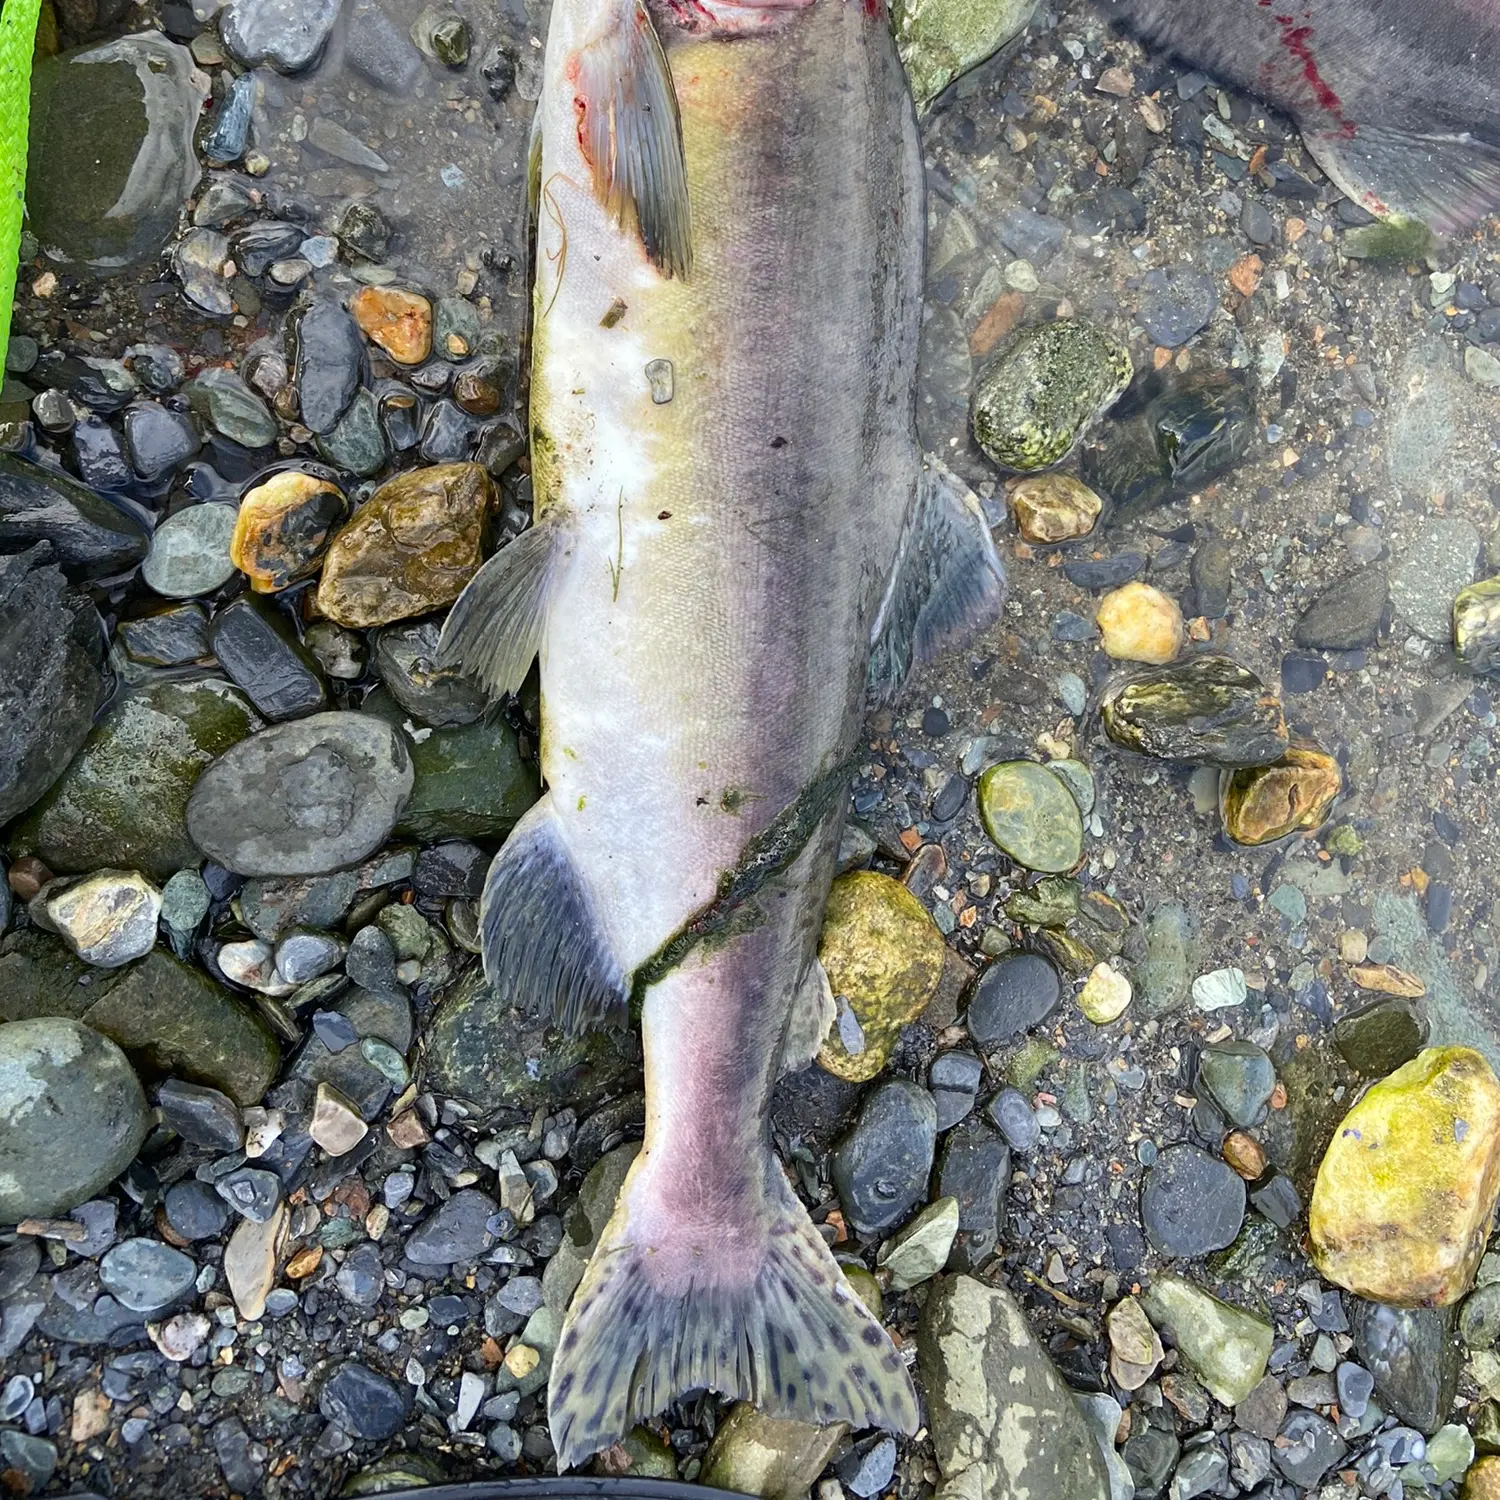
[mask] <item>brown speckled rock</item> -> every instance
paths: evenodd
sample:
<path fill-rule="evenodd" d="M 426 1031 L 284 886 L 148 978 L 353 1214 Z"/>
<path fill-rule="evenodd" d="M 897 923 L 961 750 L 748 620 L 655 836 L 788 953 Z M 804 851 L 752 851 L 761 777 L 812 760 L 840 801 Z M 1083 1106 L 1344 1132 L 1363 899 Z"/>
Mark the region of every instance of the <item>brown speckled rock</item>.
<path fill-rule="evenodd" d="M 408 471 L 383 484 L 334 539 L 328 553 L 317 594 L 317 608 L 336 623 L 353 628 L 367 628 L 430 612 L 452 603 L 480 565 L 482 523 L 495 498 L 488 474 L 478 463 L 456 463 Z"/>

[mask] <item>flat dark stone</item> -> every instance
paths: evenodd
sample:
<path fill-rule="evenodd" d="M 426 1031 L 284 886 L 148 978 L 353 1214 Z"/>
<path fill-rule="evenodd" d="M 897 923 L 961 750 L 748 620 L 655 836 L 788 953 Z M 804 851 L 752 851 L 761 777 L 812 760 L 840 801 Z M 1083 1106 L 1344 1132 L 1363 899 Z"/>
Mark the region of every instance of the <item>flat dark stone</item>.
<path fill-rule="evenodd" d="M 873 1238 L 899 1226 L 926 1197 L 936 1143 L 936 1110 L 931 1094 L 905 1079 L 892 1079 L 866 1095 L 854 1127 L 833 1152 L 832 1177 L 851 1227 L 863 1238 Z"/>
<path fill-rule="evenodd" d="M 1021 1034 L 1044 1021 L 1056 1007 L 1061 997 L 1061 984 L 1057 971 L 1048 960 L 1038 955 L 1021 953 L 1001 956 L 987 968 L 976 983 L 970 997 L 965 1021 L 974 1040 L 982 1046 L 989 1047 Z"/>
<path fill-rule="evenodd" d="M 410 1408 L 410 1399 L 405 1391 L 391 1381 L 358 1363 L 349 1362 L 341 1365 L 325 1385 L 319 1397 L 319 1409 L 328 1420 L 336 1422 L 353 1436 L 380 1442 L 394 1436 L 405 1424 Z"/>
<path fill-rule="evenodd" d="M 1147 1236 L 1161 1253 L 1195 1259 L 1233 1243 L 1244 1220 L 1246 1196 L 1245 1182 L 1225 1162 L 1190 1144 L 1177 1144 L 1164 1149 L 1146 1175 L 1142 1191 L 1142 1217 Z"/>

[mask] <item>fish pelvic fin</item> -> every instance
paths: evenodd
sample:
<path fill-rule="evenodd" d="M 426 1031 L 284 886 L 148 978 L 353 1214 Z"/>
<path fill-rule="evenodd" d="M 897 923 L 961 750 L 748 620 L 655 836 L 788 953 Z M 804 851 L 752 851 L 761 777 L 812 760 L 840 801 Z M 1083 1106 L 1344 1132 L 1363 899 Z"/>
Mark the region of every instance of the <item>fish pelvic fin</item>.
<path fill-rule="evenodd" d="M 439 666 L 456 669 L 477 679 L 494 698 L 518 691 L 539 649 L 546 618 L 549 590 L 561 555 L 566 553 L 558 525 L 544 520 L 528 529 L 491 557 L 471 579 L 451 609 L 443 627 L 438 654 Z"/>
<path fill-rule="evenodd" d="M 1430 134 L 1401 131 L 1384 125 L 1363 123 L 1347 132 L 1306 130 L 1303 135 L 1310 152 L 1332 181 L 1360 206 L 1382 218 L 1401 216 L 1419 221 L 1437 235 L 1446 235 L 1467 230 L 1488 214 L 1500 212 L 1500 146 L 1467 133 Z"/>
<path fill-rule="evenodd" d="M 1007 594 L 1004 570 L 979 503 L 967 486 L 936 459 L 928 456 L 921 471 L 914 503 L 898 548 L 897 559 L 872 632 L 872 653 L 868 680 L 871 699 L 877 703 L 888 701 L 900 688 L 911 669 L 972 638 L 999 616 Z"/>
<path fill-rule="evenodd" d="M 629 977 L 606 943 L 589 886 L 564 842 L 549 793 L 528 810 L 490 865 L 481 904 L 480 929 L 485 976 L 500 1001 L 528 1013 L 546 1015 L 569 1035 L 600 1025 L 623 1025 L 628 1015 Z"/>
<path fill-rule="evenodd" d="M 666 276 L 687 279 L 692 263 L 691 219 L 684 147 L 676 90 L 661 41 L 642 0 L 616 0 L 605 11 L 600 28 L 577 52 L 573 72 L 579 141 L 591 169 L 596 194 L 623 230 L 636 226 L 650 261 Z"/>
<path fill-rule="evenodd" d="M 560 1470 L 577 1466 L 688 1391 L 709 1387 L 729 1398 L 747 1400 L 774 1416 L 823 1425 L 837 1422 L 914 1433 L 920 1417 L 910 1376 L 889 1337 L 853 1290 L 789 1186 L 768 1146 L 749 1168 L 762 1174 L 754 1221 L 717 1225 L 703 1235 L 651 1197 L 649 1155 L 641 1153 L 570 1307 L 555 1354 L 549 1386 L 549 1421 Z"/>

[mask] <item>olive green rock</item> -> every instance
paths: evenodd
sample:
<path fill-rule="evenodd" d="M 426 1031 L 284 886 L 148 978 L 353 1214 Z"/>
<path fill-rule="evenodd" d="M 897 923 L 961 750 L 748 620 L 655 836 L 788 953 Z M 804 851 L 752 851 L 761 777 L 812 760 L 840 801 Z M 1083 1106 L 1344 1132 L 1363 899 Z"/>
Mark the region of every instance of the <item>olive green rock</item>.
<path fill-rule="evenodd" d="M 1099 1448 L 1073 1396 L 1032 1331 L 1019 1304 L 1004 1288 L 987 1286 L 969 1276 L 941 1277 L 929 1290 L 917 1335 L 918 1356 L 937 1466 L 942 1476 L 936 1500 L 1062 1500 L 1107 1500 L 1110 1490 Z"/>
<path fill-rule="evenodd" d="M 1326 1277 L 1365 1299 L 1398 1307 L 1450 1305 L 1468 1290 L 1485 1248 L 1500 1190 L 1500 1082 L 1480 1053 L 1461 1047 L 1431 1047 L 1368 1090 L 1335 1131 L 1318 1171 L 1308 1217 L 1313 1262 Z"/>
<path fill-rule="evenodd" d="M 945 1267 L 959 1229 L 960 1215 L 958 1199 L 949 1195 L 930 1205 L 881 1248 L 876 1263 L 890 1273 L 890 1289 L 897 1292 L 909 1289 L 940 1273 Z"/>
<path fill-rule="evenodd" d="M 1365 1078 L 1383 1078 L 1414 1058 L 1428 1041 L 1429 1024 L 1412 999 L 1389 995 L 1340 1018 L 1333 1027 L 1334 1043 L 1347 1063 Z"/>
<path fill-rule="evenodd" d="M 580 1109 L 608 1095 L 639 1085 L 640 1051 L 634 1032 L 598 1031 L 571 1038 L 562 1037 L 542 1019 L 522 1014 L 497 999 L 476 964 L 459 978 L 443 998 L 426 1034 L 425 1049 L 428 1085 L 445 1094 L 468 1100 L 487 1112 L 504 1106 L 532 1112 L 539 1106 L 570 1104 Z"/>
<path fill-rule="evenodd" d="M 82 1021 L 120 1046 L 146 1078 L 175 1076 L 217 1088 L 245 1107 L 257 1103 L 275 1078 L 280 1064 L 279 1047 L 264 1020 L 204 973 L 157 949 L 135 964 L 113 971 L 100 971 L 73 957 L 57 938 L 34 930 L 11 934 L 0 947 L 0 1021 L 56 1015 Z"/>
<path fill-rule="evenodd" d="M 1078 804 L 1063 782 L 1044 766 L 1032 761 L 1018 759 L 989 767 L 978 782 L 979 811 L 986 830 L 993 841 L 1019 865 L 1042 873 L 1061 874 L 1077 865 L 1083 854 L 1083 823 Z"/>
<path fill-rule="evenodd" d="M 904 1026 L 918 1017 L 931 1000 L 942 977 L 946 944 L 924 905 L 898 880 L 872 871 L 856 871 L 835 880 L 830 892 L 819 951 L 836 1004 L 848 1009 L 857 1025 L 849 1026 L 846 1018 L 832 1030 L 817 1055 L 819 1066 L 850 1083 L 868 1081 L 884 1068 Z"/>
<path fill-rule="evenodd" d="M 1272 1326 L 1260 1317 L 1218 1299 L 1186 1279 L 1169 1272 L 1159 1272 L 1141 1297 L 1142 1306 L 1157 1329 L 1168 1334 L 1184 1361 L 1212 1395 L 1231 1407 L 1243 1400 L 1264 1376 L 1274 1339 Z"/>
<path fill-rule="evenodd" d="M 825 1427 L 768 1416 L 747 1402 L 739 1402 L 715 1434 L 698 1480 L 705 1485 L 771 1500 L 803 1500 L 848 1430 L 844 1422 Z"/>
<path fill-rule="evenodd" d="M 35 853 L 53 870 L 73 872 L 108 867 L 136 868 L 160 880 L 185 867 L 199 865 L 201 856 L 187 833 L 186 804 L 200 773 L 214 759 L 257 729 L 261 722 L 244 696 L 225 680 L 210 679 L 152 684 L 121 699 L 90 733 L 81 750 L 59 780 L 12 832 L 12 853 Z"/>
<path fill-rule="evenodd" d="M 954 80 L 991 56 L 1026 30 L 1037 0 L 897 0 L 890 12 L 898 50 L 908 75 L 913 97 L 919 109 L 924 109 Z"/>
<path fill-rule="evenodd" d="M 971 422 L 975 439 L 984 452 L 1000 467 L 1027 472 L 1049 468 L 1065 459 L 1089 424 L 1125 390 L 1133 371 L 1126 346 L 1082 320 L 1065 319 L 1021 329 L 1003 346 L 978 377 L 971 403 Z"/>
<path fill-rule="evenodd" d="M 516 732 L 497 714 L 470 724 L 424 730 L 420 739 L 404 736 L 414 775 L 411 794 L 394 831 L 397 836 L 428 843 L 447 838 L 503 839 L 541 793 L 536 765 L 522 758 Z M 363 709 L 399 727 L 408 716 L 383 688 L 368 697 Z"/>

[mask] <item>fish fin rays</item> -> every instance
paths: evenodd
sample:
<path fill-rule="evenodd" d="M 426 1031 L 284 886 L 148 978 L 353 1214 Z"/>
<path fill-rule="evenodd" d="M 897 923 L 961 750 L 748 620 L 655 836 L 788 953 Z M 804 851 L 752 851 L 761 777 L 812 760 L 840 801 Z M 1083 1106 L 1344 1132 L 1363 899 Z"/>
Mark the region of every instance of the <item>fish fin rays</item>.
<path fill-rule="evenodd" d="M 547 1015 L 569 1035 L 598 1025 L 623 1025 L 628 1013 L 629 977 L 605 940 L 592 893 L 565 844 L 549 793 L 530 809 L 490 865 L 481 905 L 480 930 L 486 979 L 501 1002 L 530 1013 Z"/>
<path fill-rule="evenodd" d="M 753 1192 L 754 1222 L 717 1227 L 713 1246 L 680 1243 L 686 1231 L 664 1207 L 652 1213 L 666 1228 L 653 1242 L 632 1221 L 633 1181 L 647 1162 L 639 1157 L 566 1317 L 549 1381 L 549 1422 L 561 1470 L 576 1466 L 690 1390 L 706 1388 L 753 1403 L 770 1414 L 821 1425 L 842 1420 L 856 1428 L 879 1427 L 911 1433 L 918 1427 L 918 1408 L 909 1374 L 886 1333 L 860 1301 L 789 1187 L 775 1158 L 766 1148 L 751 1169 L 765 1175 Z"/>
<path fill-rule="evenodd" d="M 924 463 L 914 503 L 900 542 L 896 563 L 873 630 L 869 688 L 873 701 L 886 702 L 897 692 L 913 667 L 931 660 L 943 650 L 963 643 L 998 617 L 1007 593 L 1004 571 L 978 500 L 960 479 L 930 456 Z"/>
<path fill-rule="evenodd" d="M 642 0 L 618 0 L 607 8 L 601 26 L 577 53 L 575 79 L 580 141 L 591 169 L 596 194 L 623 230 L 636 226 L 648 257 L 665 275 L 686 278 L 692 269 L 691 220 L 683 140 L 675 86 L 661 42 Z"/>
<path fill-rule="evenodd" d="M 563 546 L 558 527 L 545 521 L 528 529 L 491 557 L 470 580 L 448 615 L 441 636 L 438 659 L 440 666 L 454 668 L 478 680 L 494 698 L 518 691 L 540 647 L 550 586 Z"/>
<path fill-rule="evenodd" d="M 836 1018 L 836 1004 L 829 978 L 821 961 L 814 956 L 792 1005 L 778 1070 L 781 1075 L 801 1070 L 813 1061 L 831 1031 Z"/>
<path fill-rule="evenodd" d="M 1306 131 L 1303 136 L 1311 154 L 1336 185 L 1360 206 L 1377 210 L 1381 207 L 1419 220 L 1438 235 L 1464 231 L 1488 214 L 1500 211 L 1500 146 L 1466 133 L 1451 135 L 1418 135 L 1377 124 L 1362 124 L 1351 133 Z"/>

